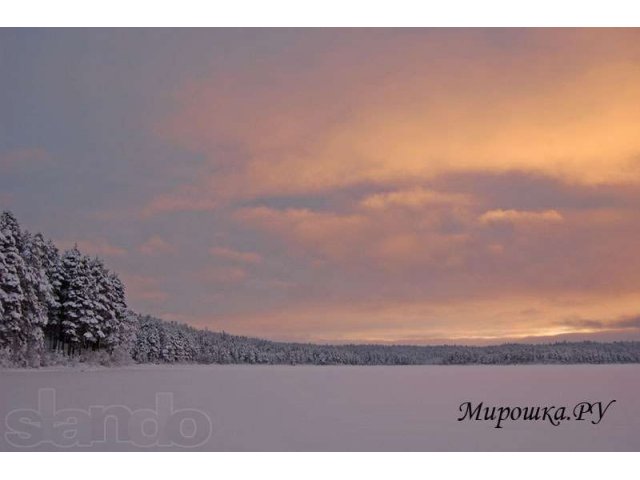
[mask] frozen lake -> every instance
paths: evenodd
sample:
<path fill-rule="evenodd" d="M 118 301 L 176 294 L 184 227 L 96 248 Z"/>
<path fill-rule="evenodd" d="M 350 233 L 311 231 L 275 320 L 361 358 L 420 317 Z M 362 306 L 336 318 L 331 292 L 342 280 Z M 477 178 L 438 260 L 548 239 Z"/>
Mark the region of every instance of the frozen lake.
<path fill-rule="evenodd" d="M 105 369 L 0 370 L 0 413 L 1 421 L 0 450 L 28 449 L 121 450 L 152 449 L 240 450 L 275 451 L 335 450 L 340 451 L 382 450 L 437 451 L 640 450 L 640 365 L 438 366 L 352 367 L 214 365 L 208 366 L 145 366 Z M 529 407 L 566 406 L 569 419 L 554 426 L 548 421 L 506 420 L 498 430 L 495 421 L 456 420 L 462 416 L 458 407 L 465 402 L 490 406 Z M 593 414 L 581 422 L 572 417 L 572 410 L 584 400 L 594 404 Z M 616 399 L 596 426 L 590 421 L 597 419 L 595 402 L 601 402 L 603 408 Z"/>

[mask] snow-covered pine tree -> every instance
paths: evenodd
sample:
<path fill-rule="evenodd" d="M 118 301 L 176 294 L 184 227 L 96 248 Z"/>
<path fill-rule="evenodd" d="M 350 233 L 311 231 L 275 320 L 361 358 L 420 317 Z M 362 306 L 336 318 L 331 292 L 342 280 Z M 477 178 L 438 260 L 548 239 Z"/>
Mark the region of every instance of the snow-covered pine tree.
<path fill-rule="evenodd" d="M 62 263 L 58 248 L 55 245 L 51 240 L 46 240 L 44 247 L 44 254 L 43 263 L 49 282 L 52 287 L 51 303 L 48 310 L 48 323 L 45 330 L 49 343 L 49 348 L 53 350 L 62 349 L 63 345 L 61 310 L 60 297 L 61 287 L 64 280 Z"/>
<path fill-rule="evenodd" d="M 14 216 L 9 212 L 3 212 L 0 218 L 0 302 L 1 306 L 0 329 L 0 347 L 9 348 L 13 361 L 21 361 L 24 357 L 24 347 L 27 333 L 23 321 L 23 314 L 22 309 L 24 300 L 24 296 L 20 279 L 25 267 L 18 245 L 20 240 L 20 227 Z"/>
<path fill-rule="evenodd" d="M 104 300 L 100 296 L 98 290 L 97 279 L 94 275 L 96 259 L 91 258 L 86 256 L 82 256 L 80 262 L 80 268 L 78 277 L 74 280 L 78 287 L 77 291 L 79 294 L 77 301 L 80 307 L 77 319 L 78 333 L 80 347 L 85 348 L 97 348 L 98 341 L 106 335 L 102 330 L 105 326 L 98 312 Z"/>
<path fill-rule="evenodd" d="M 107 347 L 112 350 L 117 347 L 120 351 L 121 355 L 129 355 L 135 339 L 135 332 L 138 326 L 138 320 L 136 315 L 128 309 L 126 302 L 125 287 L 118 275 L 113 272 L 108 272 L 109 286 L 108 295 L 108 299 L 115 314 L 115 323 L 107 340 Z"/>
<path fill-rule="evenodd" d="M 128 340 L 127 323 L 128 321 L 124 287 L 117 274 L 104 270 L 104 279 L 106 287 L 105 293 L 111 315 L 108 322 L 108 335 L 106 339 L 106 346 L 111 349 L 115 346 L 124 343 Z"/>
<path fill-rule="evenodd" d="M 136 339 L 138 324 L 138 317 L 133 311 L 126 309 L 123 314 L 121 320 L 118 325 L 118 329 L 116 337 L 117 343 L 110 345 L 110 353 L 116 362 L 131 362 L 133 351 Z"/>
<path fill-rule="evenodd" d="M 2 282 L 6 274 L 4 273 L 6 268 L 4 247 L 5 243 L 5 239 L 4 235 L 0 229 L 0 329 L 2 328 L 2 324 L 4 312 L 4 299 L 5 293 Z M 0 348 L 2 348 L 2 339 L 0 336 Z"/>
<path fill-rule="evenodd" d="M 136 331 L 136 336 L 132 352 L 133 359 L 139 363 L 158 363 L 161 359 L 162 346 L 160 332 L 161 325 L 160 321 L 148 316 L 138 316 L 138 325 Z"/>
<path fill-rule="evenodd" d="M 67 348 L 67 352 L 71 354 L 79 349 L 81 340 L 80 325 L 80 318 L 84 315 L 85 305 L 87 302 L 86 296 L 88 292 L 87 284 L 88 282 L 87 273 L 85 269 L 86 263 L 82 261 L 82 256 L 76 246 L 62 255 L 62 280 L 60 288 L 60 334 L 63 343 Z"/>
<path fill-rule="evenodd" d="M 109 274 L 102 262 L 99 258 L 96 257 L 88 260 L 87 264 L 90 276 L 89 288 L 92 301 L 91 313 L 84 318 L 83 334 L 84 344 L 86 348 L 90 347 L 95 350 L 107 344 L 107 339 L 117 327 L 117 323 L 116 312 L 109 297 L 111 288 Z"/>
<path fill-rule="evenodd" d="M 27 362 L 31 365 L 40 365 L 40 357 L 44 350 L 44 330 L 48 322 L 48 309 L 54 305 L 53 289 L 46 272 L 45 265 L 45 240 L 41 234 L 32 235 L 27 232 L 22 232 L 21 253 L 25 266 L 21 280 L 23 295 L 23 303 L 22 307 L 23 321 L 26 327 L 26 348 Z"/>

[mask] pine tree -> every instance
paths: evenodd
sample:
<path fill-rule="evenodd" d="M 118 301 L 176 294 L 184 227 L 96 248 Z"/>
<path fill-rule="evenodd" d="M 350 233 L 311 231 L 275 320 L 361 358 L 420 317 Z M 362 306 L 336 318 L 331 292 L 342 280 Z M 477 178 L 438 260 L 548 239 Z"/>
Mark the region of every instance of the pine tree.
<path fill-rule="evenodd" d="M 80 319 L 83 315 L 86 301 L 85 296 L 87 292 L 86 284 L 87 282 L 86 273 L 83 268 L 82 256 L 76 246 L 74 248 L 65 252 L 62 257 L 62 277 L 60 289 L 60 334 L 63 344 L 67 345 L 67 349 L 68 353 L 72 353 L 79 348 L 81 339 L 79 331 Z"/>
<path fill-rule="evenodd" d="M 41 234 L 32 235 L 27 232 L 22 232 L 21 253 L 25 266 L 21 280 L 23 294 L 22 319 L 26 329 L 26 352 L 28 364 L 39 365 L 40 357 L 44 350 L 44 330 L 48 322 L 48 309 L 54 305 L 53 290 L 48 278 L 45 267 L 45 241 Z"/>
<path fill-rule="evenodd" d="M 5 260 L 5 236 L 0 229 L 0 332 L 1 332 L 4 315 L 5 292 L 3 286 L 3 280 L 8 274 L 6 273 L 7 267 Z M 0 348 L 3 348 L 2 342 L 2 338 L 0 335 Z"/>
<path fill-rule="evenodd" d="M 0 218 L 0 250 L 1 254 L 0 273 L 0 300 L 2 316 L 0 320 L 0 346 L 10 349 L 13 360 L 20 361 L 24 358 L 24 348 L 27 333 L 23 321 L 23 313 L 24 295 L 20 278 L 24 274 L 25 266 L 18 246 L 21 234 L 18 222 L 10 212 L 3 212 Z"/>
<path fill-rule="evenodd" d="M 61 257 L 57 248 L 51 240 L 46 240 L 44 247 L 44 253 L 43 264 L 47 277 L 52 288 L 51 295 L 51 301 L 48 311 L 48 324 L 45 329 L 46 335 L 49 340 L 49 348 L 55 350 L 63 348 L 62 322 L 61 311 L 61 289 L 64 279 Z"/>
<path fill-rule="evenodd" d="M 129 351 L 133 343 L 137 326 L 137 318 L 133 312 L 129 311 L 126 303 L 125 286 L 117 275 L 113 272 L 108 272 L 109 288 L 107 297 L 114 313 L 114 324 L 107 339 L 107 346 L 112 349 L 117 346 Z"/>
<path fill-rule="evenodd" d="M 91 301 L 84 313 L 84 315 L 81 319 L 81 327 L 83 343 L 86 348 L 99 349 L 101 344 L 106 344 L 105 340 L 115 326 L 116 321 L 115 316 L 115 312 L 109 299 L 109 292 L 110 288 L 108 276 L 108 272 L 105 268 L 101 260 L 96 257 L 91 259 L 83 258 L 86 263 L 87 272 L 89 276 L 86 287 L 88 289 L 87 296 Z"/>

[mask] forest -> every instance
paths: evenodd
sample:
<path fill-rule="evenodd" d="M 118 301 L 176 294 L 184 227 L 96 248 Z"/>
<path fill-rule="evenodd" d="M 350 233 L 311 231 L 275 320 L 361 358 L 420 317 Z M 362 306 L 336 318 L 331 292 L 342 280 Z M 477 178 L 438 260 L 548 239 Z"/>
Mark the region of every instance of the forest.
<path fill-rule="evenodd" d="M 0 216 L 0 367 L 34 367 L 87 363 L 118 365 L 130 363 L 273 364 L 349 365 L 504 364 L 640 363 L 640 342 L 561 342 L 542 344 L 524 344 L 516 343 L 488 346 L 441 345 L 433 346 L 389 345 L 331 345 L 279 342 L 204 330 L 135 313 L 128 308 L 125 295 L 125 286 L 116 273 L 109 270 L 101 259 L 82 254 L 76 247 L 61 253 L 53 242 L 39 233 L 33 234 L 22 228 L 13 213 L 6 211 Z"/>

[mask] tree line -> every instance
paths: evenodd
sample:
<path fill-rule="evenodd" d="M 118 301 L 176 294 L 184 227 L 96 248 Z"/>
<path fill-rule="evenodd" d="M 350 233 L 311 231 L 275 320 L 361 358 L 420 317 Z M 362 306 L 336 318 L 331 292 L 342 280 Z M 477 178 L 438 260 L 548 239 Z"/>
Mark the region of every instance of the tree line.
<path fill-rule="evenodd" d="M 131 361 L 139 363 L 266 364 L 359 365 L 417 365 L 575 363 L 640 363 L 640 342 L 564 342 L 545 344 L 508 344 L 484 347 L 447 345 L 433 346 L 389 345 L 326 345 L 270 341 L 203 330 L 134 313 L 127 308 L 124 285 L 115 273 L 107 269 L 100 258 L 84 255 L 75 247 L 61 253 L 53 242 L 39 233 L 32 234 L 22 228 L 11 212 L 3 212 L 0 218 L 0 365 L 37 366 L 64 363 L 70 361 L 96 361 L 106 364 Z"/>
<path fill-rule="evenodd" d="M 326 345 L 303 343 L 278 342 L 198 329 L 185 325 L 140 315 L 138 319 L 138 330 L 131 353 L 137 363 L 265 364 L 356 365 L 404 365 L 527 364 L 592 364 L 615 363 L 640 363 L 640 342 L 560 342 L 544 344 L 507 344 L 491 346 L 440 345 L 434 346 L 390 345 Z"/>

